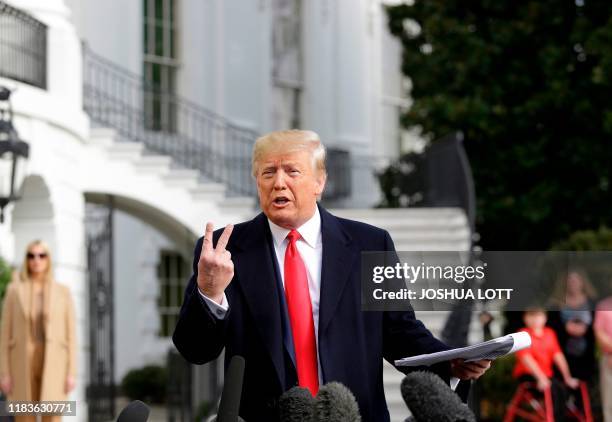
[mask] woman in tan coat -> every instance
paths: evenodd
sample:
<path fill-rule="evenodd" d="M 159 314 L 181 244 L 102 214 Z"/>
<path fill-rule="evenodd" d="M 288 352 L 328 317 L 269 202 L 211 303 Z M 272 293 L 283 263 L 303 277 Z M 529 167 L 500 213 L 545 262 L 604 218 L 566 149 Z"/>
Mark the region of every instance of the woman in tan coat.
<path fill-rule="evenodd" d="M 69 289 L 53 279 L 51 257 L 47 245 L 41 241 L 34 241 L 28 245 L 21 273 L 15 276 L 7 288 L 3 306 L 0 333 L 0 387 L 7 396 L 9 401 L 57 401 L 66 400 L 68 393 L 75 387 L 76 367 L 76 348 L 74 306 Z M 17 422 L 34 421 L 34 416 L 23 416 L 15 418 Z M 42 421 L 60 421 L 58 416 L 45 416 Z"/>

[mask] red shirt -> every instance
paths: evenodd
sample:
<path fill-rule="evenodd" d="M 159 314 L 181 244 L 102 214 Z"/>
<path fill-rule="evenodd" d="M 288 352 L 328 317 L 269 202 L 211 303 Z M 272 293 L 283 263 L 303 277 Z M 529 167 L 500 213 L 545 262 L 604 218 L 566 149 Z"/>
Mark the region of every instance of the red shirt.
<path fill-rule="evenodd" d="M 596 309 L 595 315 L 595 319 L 593 327 L 597 330 L 599 330 L 611 337 L 612 337 L 612 295 L 599 303 Z M 604 349 L 603 352 L 612 354 L 612 349 Z"/>
<path fill-rule="evenodd" d="M 537 336 L 532 329 L 524 328 L 518 331 L 523 331 L 528 332 L 531 337 L 532 343 L 530 348 L 524 349 L 516 352 L 517 357 L 517 361 L 512 375 L 516 378 L 522 375 L 533 375 L 526 365 L 522 362 L 522 358 L 527 355 L 531 355 L 534 359 L 544 374 L 549 378 L 553 376 L 553 359 L 556 354 L 561 352 L 557 337 L 554 331 L 548 327 L 544 327 L 540 336 Z"/>

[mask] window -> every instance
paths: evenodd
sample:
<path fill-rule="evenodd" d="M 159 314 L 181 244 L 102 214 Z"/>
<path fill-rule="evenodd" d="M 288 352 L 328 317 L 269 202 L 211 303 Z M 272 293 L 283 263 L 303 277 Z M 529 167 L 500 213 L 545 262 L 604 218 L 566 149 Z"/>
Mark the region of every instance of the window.
<path fill-rule="evenodd" d="M 301 124 L 300 119 L 300 97 L 303 87 L 302 62 L 301 11 L 301 0 L 273 0 L 272 5 L 272 80 L 273 84 L 272 93 L 273 99 L 272 124 L 276 129 L 299 128 Z"/>
<path fill-rule="evenodd" d="M 171 336 L 175 328 L 183 298 L 184 291 L 188 280 L 190 269 L 187 261 L 178 252 L 172 251 L 161 251 L 158 267 L 158 279 L 160 286 L 160 292 L 158 300 L 158 306 L 161 322 L 159 335 L 162 337 L 167 337 Z"/>
<path fill-rule="evenodd" d="M 144 67 L 143 72 L 145 84 L 144 107 L 145 127 L 151 130 L 173 132 L 176 127 L 176 104 L 175 99 L 176 73 L 178 65 L 176 48 L 177 42 L 176 14 L 177 6 L 177 0 L 144 0 L 144 29 L 143 38 L 144 42 L 143 49 Z"/>

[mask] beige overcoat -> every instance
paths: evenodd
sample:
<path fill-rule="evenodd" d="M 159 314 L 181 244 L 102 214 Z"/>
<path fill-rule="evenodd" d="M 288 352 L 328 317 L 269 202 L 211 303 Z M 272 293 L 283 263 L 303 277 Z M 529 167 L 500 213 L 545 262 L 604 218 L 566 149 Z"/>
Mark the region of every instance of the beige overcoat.
<path fill-rule="evenodd" d="M 68 374 L 76 378 L 76 349 L 74 305 L 69 288 L 56 282 L 47 282 L 45 286 L 44 293 L 45 354 L 40 400 L 66 400 L 65 385 Z M 0 375 L 10 374 L 12 382 L 12 391 L 8 396 L 8 400 L 31 400 L 30 371 L 30 359 L 33 343 L 31 339 L 31 328 L 32 315 L 30 295 L 32 286 L 31 282 L 14 279 L 7 287 L 0 324 Z"/>

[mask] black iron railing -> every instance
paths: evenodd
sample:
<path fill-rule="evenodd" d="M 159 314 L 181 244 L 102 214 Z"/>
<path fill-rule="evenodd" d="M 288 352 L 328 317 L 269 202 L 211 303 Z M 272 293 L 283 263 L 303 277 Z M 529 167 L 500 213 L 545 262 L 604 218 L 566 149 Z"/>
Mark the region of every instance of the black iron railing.
<path fill-rule="evenodd" d="M 204 179 L 224 183 L 230 195 L 256 196 L 256 186 L 251 177 L 251 157 L 253 144 L 258 135 L 255 131 L 242 128 L 186 99 L 146 82 L 141 75 L 131 72 L 96 54 L 84 45 L 83 50 L 83 101 L 85 110 L 96 125 L 116 129 L 119 140 L 143 143 L 148 151 L 171 156 L 176 166 L 198 170 Z M 342 201 L 371 186 L 362 182 L 372 177 L 384 167 L 380 162 L 389 162 L 390 158 L 350 154 L 347 150 L 330 147 L 328 151 L 327 167 L 328 175 L 327 184 L 323 198 L 326 203 L 335 206 L 347 206 Z"/>
<path fill-rule="evenodd" d="M 255 187 L 250 175 L 252 146 L 257 136 L 256 132 L 238 126 L 192 102 L 173 93 L 161 90 L 146 81 L 139 75 L 131 72 L 96 54 L 84 46 L 83 78 L 84 82 L 83 97 L 85 110 L 95 124 L 115 129 L 122 140 L 143 143 L 148 151 L 171 156 L 175 165 L 186 168 L 198 170 L 205 179 L 225 184 L 230 194 L 255 195 Z"/>
<path fill-rule="evenodd" d="M 47 26 L 26 13 L 5 3 L 0 0 L 0 76 L 16 80 L 44 89 L 47 85 Z"/>

